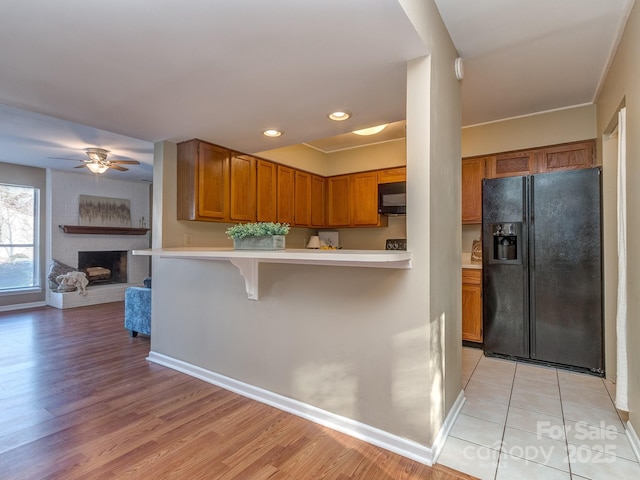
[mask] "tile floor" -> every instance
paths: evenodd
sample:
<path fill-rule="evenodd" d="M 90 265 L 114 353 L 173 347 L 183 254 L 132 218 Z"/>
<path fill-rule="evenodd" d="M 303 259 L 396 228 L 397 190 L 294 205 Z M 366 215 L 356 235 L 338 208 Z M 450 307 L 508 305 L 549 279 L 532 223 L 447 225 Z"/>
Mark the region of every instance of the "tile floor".
<path fill-rule="evenodd" d="M 439 463 L 486 480 L 542 479 L 547 480 L 623 480 L 640 479 L 640 466 L 625 433 L 624 423 L 614 406 L 615 387 L 610 381 L 596 377 L 542 366 L 493 358 L 484 357 L 481 350 L 463 347 L 463 385 L 466 401 L 460 414 L 438 459 Z"/>

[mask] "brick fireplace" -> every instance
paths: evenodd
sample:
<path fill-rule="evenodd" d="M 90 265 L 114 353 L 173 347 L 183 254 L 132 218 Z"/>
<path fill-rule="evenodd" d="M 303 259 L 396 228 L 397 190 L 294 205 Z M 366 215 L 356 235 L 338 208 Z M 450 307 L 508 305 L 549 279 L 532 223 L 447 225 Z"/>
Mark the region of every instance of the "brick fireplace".
<path fill-rule="evenodd" d="M 150 233 L 141 235 L 137 234 L 65 233 L 59 225 L 76 225 L 80 224 L 78 209 L 79 195 L 91 195 L 129 199 L 131 207 L 131 226 L 139 226 L 144 218 L 148 222 L 150 215 L 149 184 L 109 179 L 91 175 L 51 171 L 51 187 L 49 191 L 51 197 L 48 202 L 51 207 L 50 261 L 54 259 L 78 269 L 85 269 L 89 267 L 101 267 L 110 271 L 110 277 L 108 281 L 95 282 L 87 287 L 85 295 L 75 292 L 58 293 L 47 289 L 47 304 L 59 308 L 69 308 L 124 300 L 124 292 L 128 286 L 142 285 L 143 279 L 150 275 L 150 263 L 147 257 L 131 255 L 133 249 L 146 249 L 150 247 Z M 105 259 L 96 259 L 95 255 L 108 257 Z M 87 259 L 80 259 L 90 252 Z"/>

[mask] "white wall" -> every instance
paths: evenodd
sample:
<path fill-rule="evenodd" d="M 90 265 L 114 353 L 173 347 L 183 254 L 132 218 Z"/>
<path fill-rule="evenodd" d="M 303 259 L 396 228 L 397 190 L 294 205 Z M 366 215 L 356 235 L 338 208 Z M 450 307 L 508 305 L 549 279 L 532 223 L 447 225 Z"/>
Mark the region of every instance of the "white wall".
<path fill-rule="evenodd" d="M 260 302 L 247 300 L 243 280 L 236 268 L 226 262 L 153 258 L 154 284 L 151 351 L 169 356 L 364 423 L 430 447 L 461 387 L 460 306 L 460 151 L 459 84 L 452 75 L 455 52 L 433 2 L 417 2 L 409 16 L 420 16 L 420 28 L 429 34 L 425 41 L 434 53 L 433 58 L 418 59 L 409 66 L 407 123 L 413 125 L 414 143 L 407 142 L 408 192 L 411 210 L 407 220 L 407 234 L 415 262 L 411 270 L 268 264 L 260 265 Z M 154 171 L 154 246 L 160 237 L 164 247 L 178 242 L 186 227 L 164 212 L 175 209 L 175 145 L 165 142 L 157 144 Z M 219 226 L 205 225 L 200 228 L 218 232 Z"/>
<path fill-rule="evenodd" d="M 640 297 L 635 293 L 640 282 L 640 252 L 634 247 L 640 243 L 640 218 L 637 213 L 637 207 L 640 203 L 640 189 L 636 188 L 640 181 L 640 96 L 640 6 L 637 2 L 631 12 L 617 51 L 597 101 L 597 126 L 600 145 L 607 135 L 621 105 L 627 105 L 627 228 L 628 316 L 628 332 L 629 400 L 629 419 L 636 432 L 640 432 L 640 350 L 635 346 L 640 335 Z M 608 188 L 604 192 L 605 201 L 613 202 L 615 198 L 614 180 L 606 180 L 608 173 L 605 169 L 605 181 Z M 608 155 L 603 161 L 605 167 L 616 161 L 611 157 L 616 150 L 608 146 L 601 150 L 601 155 Z M 615 239 L 614 223 L 604 220 L 608 230 L 605 234 Z"/>
<path fill-rule="evenodd" d="M 132 227 L 138 227 L 143 217 L 148 227 L 150 226 L 149 183 L 132 182 L 110 179 L 94 175 L 49 170 L 49 204 L 51 221 L 50 244 L 50 257 L 77 268 L 78 251 L 102 251 L 144 249 L 150 246 L 149 235 L 86 235 L 66 234 L 59 229 L 58 225 L 79 225 L 78 200 L 79 195 L 90 195 L 126 199 L 130 200 Z M 141 283 L 144 278 L 149 275 L 149 263 L 146 258 L 133 256 L 128 254 L 128 283 Z"/>
<path fill-rule="evenodd" d="M 466 157 L 518 150 L 596 138 L 596 105 L 586 105 L 563 109 L 473 126 L 462 128 L 462 157 Z"/>

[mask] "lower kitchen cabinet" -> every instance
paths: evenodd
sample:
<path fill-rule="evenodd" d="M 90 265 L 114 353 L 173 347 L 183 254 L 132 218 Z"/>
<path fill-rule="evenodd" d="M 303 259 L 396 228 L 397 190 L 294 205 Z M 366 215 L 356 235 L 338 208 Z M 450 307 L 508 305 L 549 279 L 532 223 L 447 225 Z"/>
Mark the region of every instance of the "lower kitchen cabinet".
<path fill-rule="evenodd" d="M 462 268 L 462 340 L 480 343 L 483 341 L 482 321 L 482 270 L 478 269 L 468 269 Z"/>

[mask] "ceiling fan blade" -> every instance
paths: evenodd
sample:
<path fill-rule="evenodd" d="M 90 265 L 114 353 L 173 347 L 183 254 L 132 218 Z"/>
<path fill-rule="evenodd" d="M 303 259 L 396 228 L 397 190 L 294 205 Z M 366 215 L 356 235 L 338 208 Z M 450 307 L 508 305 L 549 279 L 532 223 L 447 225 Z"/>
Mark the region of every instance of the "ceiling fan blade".
<path fill-rule="evenodd" d="M 113 164 L 122 164 L 139 165 L 140 163 L 139 161 L 131 160 L 108 160 Z"/>
<path fill-rule="evenodd" d="M 60 157 L 48 157 L 46 158 L 52 159 L 63 160 L 76 161 L 81 162 L 85 162 L 85 160 L 81 159 L 76 159 Z"/>
<path fill-rule="evenodd" d="M 118 165 L 113 164 L 113 161 L 112 164 L 108 167 L 121 171 L 127 171 L 130 169 L 123 167 L 122 167 Z"/>
<path fill-rule="evenodd" d="M 74 167 L 72 168 L 83 168 L 87 165 L 79 165 Z"/>

